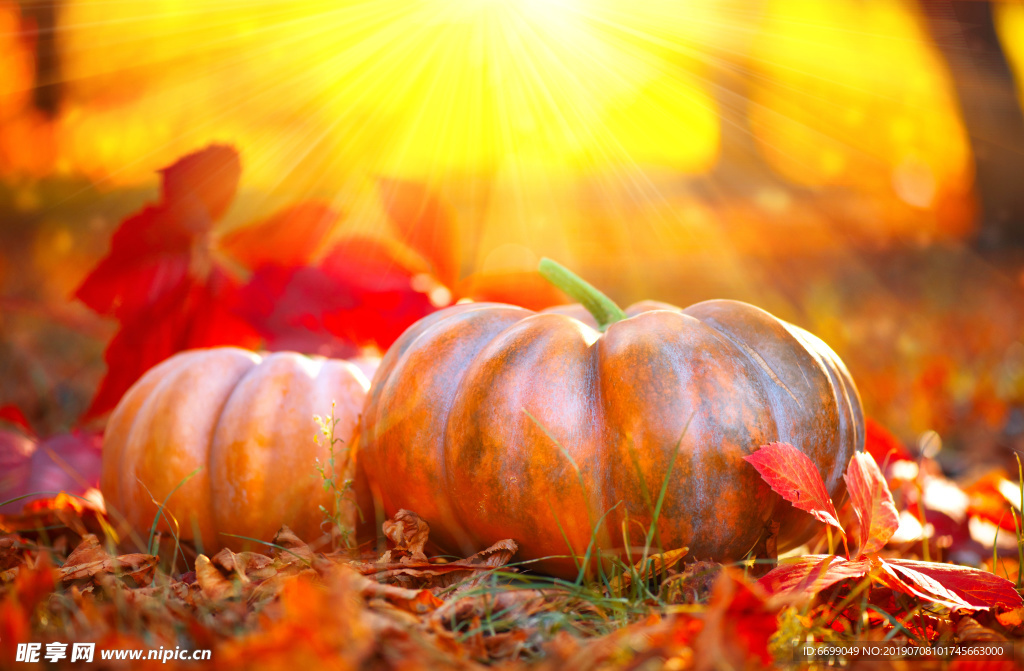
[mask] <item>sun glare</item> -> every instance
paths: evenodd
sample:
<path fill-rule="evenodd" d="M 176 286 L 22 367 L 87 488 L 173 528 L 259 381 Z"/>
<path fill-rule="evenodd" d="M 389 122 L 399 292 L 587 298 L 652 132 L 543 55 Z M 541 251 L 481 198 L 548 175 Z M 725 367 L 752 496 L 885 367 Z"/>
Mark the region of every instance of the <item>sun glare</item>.
<path fill-rule="evenodd" d="M 71 115 L 76 162 L 125 167 L 153 148 L 180 142 L 183 136 L 220 134 L 259 149 L 266 162 L 265 178 L 280 179 L 282 165 L 302 171 L 303 163 L 342 172 L 371 172 L 424 179 L 469 172 L 515 170 L 542 180 L 560 172 L 638 164 L 688 171 L 701 171 L 713 161 L 717 145 L 716 108 L 697 74 L 617 25 L 618 4 L 522 0 L 379 0 L 359 3 L 275 2 L 215 4 L 199 11 L 187 4 L 159 0 L 148 3 L 73 2 L 67 13 L 71 95 L 91 108 Z M 103 121 L 104 109 L 121 119 L 140 119 L 138 129 Z"/>
<path fill-rule="evenodd" d="M 972 158 L 947 69 L 928 38 L 915 3 L 898 0 L 759 0 L 222 0 L 201 4 L 190 0 L 66 0 L 59 25 L 63 103 L 53 122 L 17 110 L 26 105 L 31 77 L 16 49 L 0 67 L 0 172 L 85 176 L 106 189 L 151 182 L 155 169 L 212 141 L 238 146 L 245 164 L 243 187 L 272 199 L 333 198 L 356 220 L 372 227 L 377 177 L 414 179 L 437 189 L 471 222 L 481 261 L 500 245 L 544 245 L 570 259 L 588 255 L 672 256 L 680 249 L 725 249 L 742 243 L 744 222 L 791 221 L 789 194 L 768 188 L 741 200 L 727 196 L 728 183 L 763 184 L 749 176 L 769 171 L 788 184 L 815 189 L 840 188 L 871 203 L 870 226 L 913 234 L 919 226 L 955 229 L 968 221 Z M 813 246 L 842 240 L 817 224 L 815 236 L 792 236 Z M 1005 10 L 1002 25 L 1015 34 L 1018 15 Z"/>

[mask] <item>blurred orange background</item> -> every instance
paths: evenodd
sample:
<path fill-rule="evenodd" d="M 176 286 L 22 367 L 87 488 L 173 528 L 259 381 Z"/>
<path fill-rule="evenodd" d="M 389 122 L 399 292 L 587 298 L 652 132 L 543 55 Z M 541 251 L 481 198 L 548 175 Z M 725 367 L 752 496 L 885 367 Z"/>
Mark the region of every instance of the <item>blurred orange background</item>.
<path fill-rule="evenodd" d="M 96 2 L 87 0 L 0 0 L 0 404 L 16 403 L 40 426 L 52 431 L 72 425 L 104 371 L 100 353 L 113 328 L 68 297 L 106 250 L 117 222 L 156 194 L 158 169 L 211 142 L 233 144 L 243 156 L 242 186 L 221 233 L 308 198 L 326 201 L 347 215 L 323 242 L 352 231 L 383 234 L 385 217 L 374 186 L 381 177 L 418 181 L 437 191 L 457 211 L 461 273 L 534 269 L 540 256 L 551 256 L 576 269 L 623 304 L 648 297 L 683 304 L 718 296 L 750 301 L 817 333 L 848 362 L 869 411 L 909 443 L 933 429 L 952 446 L 951 465 L 967 467 L 974 454 L 1003 461 L 1024 444 L 1024 312 L 1021 297 L 1024 208 L 1017 186 L 1024 177 L 1024 3 L 947 0 L 380 0 L 365 2 L 298 0 Z"/>

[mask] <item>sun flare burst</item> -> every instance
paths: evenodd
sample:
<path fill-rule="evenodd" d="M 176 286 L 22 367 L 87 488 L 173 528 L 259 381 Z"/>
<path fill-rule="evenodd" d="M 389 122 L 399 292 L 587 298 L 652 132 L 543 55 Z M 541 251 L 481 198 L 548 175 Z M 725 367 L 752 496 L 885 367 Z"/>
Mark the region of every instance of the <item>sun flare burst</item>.
<path fill-rule="evenodd" d="M 358 225 L 373 227 L 376 178 L 413 178 L 441 191 L 472 224 L 467 249 L 478 249 L 477 266 L 505 244 L 573 257 L 671 258 L 680 251 L 770 246 L 760 225 L 816 222 L 791 240 L 810 246 L 842 244 L 813 211 L 794 212 L 789 184 L 814 191 L 838 188 L 854 207 L 869 207 L 878 217 L 860 220 L 870 235 L 914 235 L 916 227 L 957 229 L 970 219 L 971 155 L 949 74 L 928 37 L 916 5 L 905 0 L 528 0 L 217 0 L 205 4 L 187 0 L 64 0 L 59 27 L 62 103 L 53 123 L 3 110 L 25 104 L 32 74 L 12 55 L 0 68 L 8 83 L 0 93 L 0 172 L 81 175 L 108 189 L 153 182 L 153 170 L 210 142 L 229 142 L 241 149 L 245 164 L 243 187 L 257 195 L 245 201 L 254 210 L 306 197 L 335 199 Z M 1001 24 L 1011 36 L 1021 32 L 1008 10 Z"/>

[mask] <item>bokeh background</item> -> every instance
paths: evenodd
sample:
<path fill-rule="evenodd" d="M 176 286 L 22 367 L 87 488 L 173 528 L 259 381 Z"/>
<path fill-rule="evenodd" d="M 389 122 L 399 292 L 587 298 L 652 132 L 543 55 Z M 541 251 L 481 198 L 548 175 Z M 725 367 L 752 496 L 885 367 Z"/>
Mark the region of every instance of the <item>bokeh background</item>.
<path fill-rule="evenodd" d="M 122 218 L 158 197 L 158 169 L 213 142 L 233 145 L 243 159 L 240 191 L 217 231 L 222 235 L 290 204 L 317 200 L 345 214 L 324 236 L 322 248 L 349 234 L 391 235 L 378 193 L 380 179 L 406 180 L 440 194 L 456 214 L 457 276 L 528 271 L 545 255 L 567 263 L 623 304 L 649 297 L 683 305 L 717 296 L 751 301 L 820 335 L 848 362 L 869 413 L 909 444 L 941 442 L 946 468 L 960 473 L 980 463 L 1010 462 L 1024 439 L 1024 2 L 966 0 L 304 0 L 0 0 L 0 406 L 17 406 L 43 436 L 75 427 L 106 370 L 101 354 L 117 327 L 72 298 L 76 288 L 106 252 Z"/>

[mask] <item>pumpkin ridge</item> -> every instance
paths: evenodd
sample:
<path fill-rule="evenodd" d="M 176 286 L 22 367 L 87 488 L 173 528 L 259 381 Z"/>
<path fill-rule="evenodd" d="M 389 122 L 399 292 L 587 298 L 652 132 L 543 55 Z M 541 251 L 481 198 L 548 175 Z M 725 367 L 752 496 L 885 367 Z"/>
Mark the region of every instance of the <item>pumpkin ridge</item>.
<path fill-rule="evenodd" d="M 196 361 L 182 357 L 186 365 L 175 367 L 169 367 L 169 371 L 152 389 L 136 415 L 125 446 L 135 455 L 131 458 L 126 460 L 126 453 L 122 452 L 121 464 L 128 463 L 129 467 L 123 471 L 122 491 L 131 491 L 135 484 L 132 479 L 140 483 L 158 504 L 163 504 L 167 495 L 162 491 L 155 491 L 156 483 L 144 477 L 151 446 L 147 435 L 155 420 L 162 419 L 162 409 L 178 380 L 190 372 L 190 364 L 207 362 L 211 356 L 211 352 L 207 350 L 202 352 Z M 132 510 L 121 510 L 126 518 L 133 521 L 135 527 L 148 527 L 157 509 L 146 502 L 139 508 L 132 506 Z M 166 508 L 173 509 L 176 505 L 175 497 L 187 494 L 180 489 L 174 495 L 167 499 Z M 194 476 L 208 480 L 208 473 L 198 473 Z M 141 517 L 147 511 L 151 511 L 152 515 L 148 520 Z M 174 464 L 165 466 L 164 472 L 174 469 Z M 166 520 L 162 519 L 158 529 L 167 525 Z M 185 478 L 189 473 L 181 473 L 181 479 Z M 205 468 L 206 459 L 199 459 Z M 205 448 L 208 455 L 209 443 Z M 211 501 L 207 495 L 207 504 Z"/>
<path fill-rule="evenodd" d="M 510 526 L 504 537 L 514 537 L 521 548 L 532 545 L 531 524 L 555 526 L 549 510 L 554 505 L 559 524 L 566 525 L 574 550 L 582 557 L 593 529 L 587 528 L 586 539 L 572 532 L 580 525 L 565 516 L 574 512 L 582 516 L 576 500 L 588 510 L 588 517 L 595 525 L 604 513 L 607 495 L 599 480 L 603 471 L 600 460 L 591 458 L 607 434 L 593 397 L 595 370 L 590 362 L 596 351 L 589 333 L 594 330 L 575 319 L 561 314 L 533 313 L 490 335 L 483 347 L 474 353 L 456 384 L 457 390 L 445 412 L 441 430 L 446 483 L 452 511 L 461 518 L 472 514 L 486 523 L 470 536 L 482 546 L 500 539 L 495 528 L 501 518 Z M 551 421 L 544 419 L 553 408 L 572 409 L 577 421 Z M 476 476 L 471 495 L 457 490 L 458 477 Z M 574 463 L 589 484 L 580 491 Z M 564 487 L 548 483 L 554 472 Z M 563 356 L 571 345 L 575 354 Z M 567 406 L 555 401 L 573 399 Z M 562 548 L 556 554 L 567 554 L 570 548 Z M 565 507 L 570 498 L 574 505 Z"/>
<path fill-rule="evenodd" d="M 847 436 L 852 430 L 855 451 L 864 451 L 864 437 L 859 430 L 863 423 L 863 418 L 858 413 L 857 409 L 860 405 L 859 394 L 855 387 L 850 388 L 846 381 L 850 376 L 844 365 L 841 369 L 836 365 L 838 358 L 835 354 L 820 338 L 799 327 L 783 322 L 787 328 L 812 355 L 830 379 L 835 407 L 840 426 L 837 439 L 844 443 Z M 823 473 L 826 484 L 830 489 L 835 486 L 840 488 L 833 497 L 840 502 L 845 495 L 846 484 L 843 475 L 847 464 L 842 460 L 836 459 L 828 473 Z"/>
<path fill-rule="evenodd" d="M 215 496 L 221 503 L 213 514 L 218 534 L 224 531 L 222 520 L 228 518 L 236 520 L 236 524 L 256 529 L 262 526 L 264 509 L 277 509 L 281 490 L 277 480 L 290 475 L 290 457 L 297 451 L 294 445 L 278 445 L 278 438 L 292 418 L 291 400 L 309 398 L 313 389 L 316 374 L 323 365 L 323 359 L 315 359 L 292 352 L 274 352 L 264 357 L 260 365 L 252 367 L 235 386 L 224 405 L 208 453 L 208 467 L 217 474 L 209 479 Z M 307 488 L 298 482 L 291 482 L 292 491 L 316 487 L 315 470 L 310 462 Z M 238 419 L 247 430 L 221 431 L 222 422 Z M 246 440 L 222 443 L 221 437 L 229 433 L 233 436 L 247 436 Z M 310 412 L 308 440 L 313 442 L 316 429 Z M 277 529 L 264 529 L 264 535 L 270 537 Z M 284 387 L 276 383 L 280 377 L 290 386 Z M 246 404 L 243 413 L 236 406 L 244 400 Z M 235 449 L 240 441 L 246 445 L 244 450 Z M 248 476 L 244 481 L 239 474 Z"/>
<path fill-rule="evenodd" d="M 456 401 L 457 391 L 480 351 L 508 328 L 535 314 L 529 310 L 504 304 L 486 303 L 460 309 L 431 321 L 407 341 L 401 342 L 417 325 L 412 326 L 396 343 L 402 348 L 394 359 L 382 361 L 364 409 L 364 432 L 370 443 L 382 442 L 383 446 L 373 459 L 364 462 L 364 466 L 385 506 L 396 496 L 397 485 L 391 481 L 396 458 L 405 476 L 416 478 L 413 489 L 420 490 L 425 477 L 434 488 L 431 506 L 421 506 L 417 512 L 437 528 L 432 537 L 436 545 L 450 551 L 476 545 L 475 541 L 460 527 L 454 514 L 460 483 L 451 483 L 444 448 L 448 418 Z M 445 368 L 443 392 L 430 398 L 439 421 L 433 422 L 438 432 L 428 446 L 421 440 L 395 445 L 408 436 L 406 411 L 416 413 L 428 401 L 419 395 L 421 388 L 432 386 L 420 377 L 420 367 Z M 404 469 L 418 469 L 428 459 L 432 469 L 426 473 L 414 471 L 405 474 Z M 416 436 L 426 429 L 422 426 L 415 426 Z M 450 525 L 441 525 L 439 518 L 448 518 Z M 387 416 L 397 408 L 400 414 L 396 417 Z M 408 456 L 395 456 L 399 451 Z M 433 386 L 438 388 L 439 378 Z"/>
<path fill-rule="evenodd" d="M 624 512 L 647 527 L 651 523 L 654 506 L 674 450 L 678 450 L 657 529 L 666 549 L 685 545 L 711 552 L 741 552 L 719 544 L 717 529 L 733 523 L 738 512 L 722 501 L 745 505 L 733 483 L 718 478 L 715 474 L 735 470 L 741 454 L 778 435 L 773 398 L 754 363 L 747 360 L 730 340 L 702 320 L 679 311 L 655 310 L 642 313 L 611 326 L 606 334 L 609 346 L 600 371 L 605 378 L 617 371 L 625 374 L 627 389 L 647 389 L 653 397 L 636 401 L 650 408 L 629 424 L 619 422 L 633 415 L 631 395 L 616 394 L 612 405 L 606 405 L 606 419 L 618 437 L 613 454 L 604 464 L 623 464 L 623 469 L 611 468 L 617 496 L 631 501 Z M 739 414 L 723 426 L 708 425 L 704 419 L 724 397 L 742 402 L 732 404 Z M 719 376 L 713 365 L 723 358 L 732 358 L 749 371 L 742 385 L 734 387 L 735 379 Z M 672 433 L 651 431 L 654 425 L 667 425 L 662 410 L 679 409 L 681 403 L 690 408 L 694 422 L 687 424 L 687 418 L 676 415 Z M 740 435 L 732 430 L 749 425 L 741 416 L 748 411 L 762 421 L 752 427 L 759 435 Z M 752 471 L 747 484 L 757 489 L 759 499 L 771 500 L 769 488 L 761 486 Z M 641 472 L 635 473 L 629 447 L 634 448 Z M 663 525 L 672 518 L 677 526 L 674 533 Z M 645 502 L 640 492 L 645 486 L 651 502 Z M 656 382 L 671 375 L 672 379 L 666 386 Z M 772 511 L 759 509 L 755 513 L 761 518 Z"/>
<path fill-rule="evenodd" d="M 122 474 L 118 468 L 123 459 L 125 451 L 130 442 L 131 433 L 151 392 L 163 380 L 164 372 L 170 367 L 166 365 L 176 357 L 172 356 L 145 373 L 136 384 L 131 387 L 112 414 L 106 428 L 104 442 L 110 442 L 112 446 L 104 448 L 104 457 L 101 472 L 101 488 L 108 506 L 117 510 L 121 516 L 127 516 L 122 493 L 123 489 L 121 481 Z M 141 396 L 134 414 L 125 418 L 137 396 Z M 123 423 L 128 425 L 122 429 Z M 115 436 L 120 439 L 115 442 Z"/>

